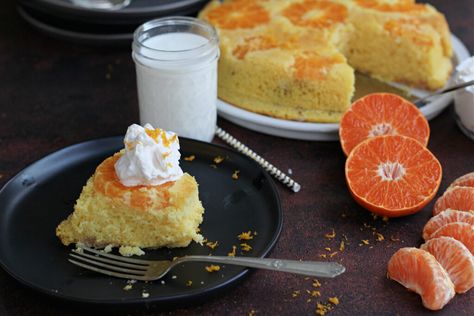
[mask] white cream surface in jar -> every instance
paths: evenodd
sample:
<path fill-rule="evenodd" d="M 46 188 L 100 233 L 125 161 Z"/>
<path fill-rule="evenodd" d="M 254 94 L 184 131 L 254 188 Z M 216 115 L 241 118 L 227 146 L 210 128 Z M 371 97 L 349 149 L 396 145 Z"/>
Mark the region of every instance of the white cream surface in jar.
<path fill-rule="evenodd" d="M 136 66 L 137 84 L 139 104 L 140 121 L 142 125 L 149 123 L 167 130 L 172 130 L 180 136 L 206 141 L 211 141 L 215 133 L 217 113 L 216 107 L 217 95 L 217 61 L 219 52 L 217 39 L 212 41 L 204 36 L 188 32 L 169 32 L 161 34 L 152 34 L 140 42 L 138 48 L 135 42 L 133 56 Z"/>
<path fill-rule="evenodd" d="M 466 135 L 474 139 L 474 86 L 469 86 L 465 88 L 458 90 L 455 95 L 455 110 L 457 117 L 457 123 Z M 459 84 L 474 80 L 474 56 L 465 60 L 456 67 L 455 83 Z"/>

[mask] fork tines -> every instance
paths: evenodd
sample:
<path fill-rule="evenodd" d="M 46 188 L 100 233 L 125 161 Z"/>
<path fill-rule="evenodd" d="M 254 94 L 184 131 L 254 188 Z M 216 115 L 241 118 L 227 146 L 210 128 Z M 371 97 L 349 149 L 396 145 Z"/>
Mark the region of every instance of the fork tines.
<path fill-rule="evenodd" d="M 86 247 L 81 247 L 80 250 L 74 250 L 69 254 L 73 259 L 68 259 L 68 261 L 83 268 L 108 275 L 121 278 L 143 280 L 148 280 L 145 275 L 149 266 L 149 262 L 145 260 L 133 259 L 114 255 Z M 92 254 L 85 253 L 87 252 L 92 253 Z"/>

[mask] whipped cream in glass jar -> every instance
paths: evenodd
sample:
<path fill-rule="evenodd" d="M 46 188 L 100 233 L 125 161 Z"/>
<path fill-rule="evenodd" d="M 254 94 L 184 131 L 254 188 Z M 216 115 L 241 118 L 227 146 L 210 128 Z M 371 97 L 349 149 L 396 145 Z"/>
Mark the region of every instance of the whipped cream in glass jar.
<path fill-rule="evenodd" d="M 166 17 L 146 22 L 135 31 L 134 35 L 132 56 L 136 64 L 137 85 L 139 104 L 140 121 L 143 126 L 147 123 L 175 132 L 180 136 L 192 138 L 204 141 L 212 141 L 216 129 L 217 74 L 217 62 L 219 55 L 219 46 L 217 33 L 213 27 L 204 21 L 188 17 Z"/>
<path fill-rule="evenodd" d="M 462 89 L 458 90 L 455 95 L 455 112 L 456 122 L 465 135 L 474 140 L 474 86 L 472 85 Z M 471 80 L 474 80 L 474 55 L 459 64 L 456 68 L 455 84 L 464 83 Z"/>

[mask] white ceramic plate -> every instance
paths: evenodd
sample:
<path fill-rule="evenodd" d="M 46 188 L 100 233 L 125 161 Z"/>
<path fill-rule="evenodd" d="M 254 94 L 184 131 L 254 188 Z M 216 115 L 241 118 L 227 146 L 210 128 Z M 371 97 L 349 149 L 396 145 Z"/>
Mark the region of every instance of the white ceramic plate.
<path fill-rule="evenodd" d="M 302 122 L 279 119 L 247 111 L 229 104 L 219 99 L 217 105 L 218 114 L 222 117 L 236 124 L 262 133 L 289 138 L 305 140 L 326 141 L 338 140 L 338 132 L 339 124 L 335 123 L 316 123 Z M 431 99 L 433 100 L 420 108 L 423 113 L 429 120 L 437 116 L 445 108 L 449 105 L 452 99 L 452 94 L 447 94 Z M 452 35 L 452 42 L 454 54 L 454 64 L 456 65 L 471 55 L 465 46 L 456 36 Z M 418 97 L 422 97 L 430 92 L 417 89 L 409 89 L 411 94 Z M 450 80 L 447 85 L 452 81 Z"/>

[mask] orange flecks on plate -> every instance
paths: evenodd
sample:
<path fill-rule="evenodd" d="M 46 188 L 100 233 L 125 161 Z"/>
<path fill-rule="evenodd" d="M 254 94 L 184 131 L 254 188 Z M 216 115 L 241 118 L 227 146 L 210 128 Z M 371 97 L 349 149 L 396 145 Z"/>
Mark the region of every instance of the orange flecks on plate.
<path fill-rule="evenodd" d="M 210 265 L 205 267 L 206 271 L 210 273 L 220 271 L 220 266 L 218 265 L 211 265 L 213 264 Z"/>
<path fill-rule="evenodd" d="M 130 197 L 130 204 L 131 206 L 145 210 L 149 207 L 153 205 L 153 203 L 147 191 L 149 189 L 145 186 L 139 186 L 127 187 L 122 184 L 116 174 L 114 166 L 116 162 L 120 157 L 120 154 L 117 154 L 104 160 L 97 168 L 94 177 L 94 189 L 101 193 L 112 198 L 122 199 L 125 200 L 128 194 Z M 169 193 L 167 188 L 173 184 L 173 182 L 168 182 L 161 185 L 153 187 L 156 193 L 163 195 L 162 199 L 165 203 L 161 207 L 166 207 L 169 202 Z"/>
<path fill-rule="evenodd" d="M 417 293 L 421 296 L 423 304 L 426 308 L 433 310 L 438 310 L 443 308 L 455 295 L 454 285 L 443 267 L 438 262 L 435 257 L 425 250 L 414 248 L 400 248 L 391 258 L 388 263 L 388 277 L 398 282 L 407 288 Z"/>
<path fill-rule="evenodd" d="M 398 135 L 385 135 L 367 139 L 354 148 L 347 159 L 345 167 L 346 180 L 350 191 L 355 200 L 369 211 L 383 216 L 396 217 L 412 214 L 420 210 L 431 201 L 437 191 L 441 181 L 442 169 L 439 162 L 430 151 L 417 141 L 409 137 Z"/>
<path fill-rule="evenodd" d="M 418 19 L 413 18 L 409 19 L 396 19 L 387 21 L 384 25 L 384 29 L 391 35 L 397 37 L 402 37 L 410 39 L 414 44 L 421 46 L 433 46 L 433 40 L 431 36 L 426 34 L 424 28 L 426 25 Z"/>
<path fill-rule="evenodd" d="M 472 187 L 474 188 L 474 172 L 473 172 L 466 174 L 454 180 L 451 184 L 448 189 L 451 188 L 459 186 Z"/>
<path fill-rule="evenodd" d="M 294 3 L 290 5 L 282 11 L 282 15 L 289 19 L 294 25 L 305 27 L 323 28 L 327 28 L 339 23 L 344 22 L 348 14 L 347 8 L 343 5 L 327 1 L 315 0 L 305 0 L 307 1 Z"/>
<path fill-rule="evenodd" d="M 270 19 L 269 13 L 260 5 L 253 0 L 238 0 L 224 3 L 211 10 L 207 13 L 207 17 L 210 22 L 223 29 L 248 29 L 253 28 L 259 25 L 268 23 Z"/>
<path fill-rule="evenodd" d="M 348 155 L 354 147 L 367 138 L 383 135 L 404 135 L 415 139 L 425 146 L 427 145 L 430 133 L 429 125 L 427 120 L 419 109 L 410 102 L 397 95 L 388 93 L 373 93 L 356 100 L 344 114 L 340 122 L 339 136 L 342 148 L 345 154 Z"/>
<path fill-rule="evenodd" d="M 236 46 L 232 52 L 235 57 L 239 59 L 244 59 L 247 54 L 251 52 L 258 51 L 266 50 L 278 47 L 276 40 L 272 37 L 265 35 L 260 35 L 258 36 L 254 36 L 245 38 L 242 44 Z"/>
<path fill-rule="evenodd" d="M 450 209 L 448 209 L 431 218 L 425 225 L 423 231 L 423 239 L 426 240 L 430 239 L 432 234 L 437 230 L 443 226 L 450 223 L 457 222 L 462 222 L 474 225 L 474 211 L 470 212 L 459 211 Z"/>
<path fill-rule="evenodd" d="M 454 209 L 460 211 L 474 211 L 474 188 L 470 187 L 454 187 L 446 191 L 436 202 L 433 209 L 433 215 L 436 215 L 447 209 Z"/>
<path fill-rule="evenodd" d="M 363 7 L 385 12 L 405 12 L 418 11 L 422 11 L 427 10 L 425 6 L 421 4 L 417 4 L 414 0 L 393 0 L 389 1 L 379 0 L 356 0 L 357 4 Z"/>
<path fill-rule="evenodd" d="M 185 162 L 186 161 L 190 161 L 190 162 L 194 160 L 195 160 L 196 156 L 195 158 L 195 155 L 189 155 L 191 156 L 184 157 Z"/>
<path fill-rule="evenodd" d="M 474 286 L 474 257 L 464 244 L 457 240 L 451 237 L 440 237 L 431 239 L 421 246 L 420 248 L 429 252 L 430 252 L 447 272 L 451 280 L 455 286 L 455 291 L 458 293 L 465 293 Z"/>
<path fill-rule="evenodd" d="M 464 244 L 468 248 L 470 252 L 474 255 L 474 225 L 466 223 L 460 222 L 450 223 L 445 225 L 441 227 L 432 234 L 430 238 L 435 238 L 443 236 L 447 236 L 456 239 Z"/>
<path fill-rule="evenodd" d="M 334 65 L 343 63 L 344 59 L 342 55 L 336 54 L 337 55 L 327 56 L 321 55 L 315 52 L 306 52 L 296 57 L 293 65 L 294 73 L 294 77 L 298 80 L 303 80 L 307 79 L 312 80 L 320 80 L 324 79 L 329 71 Z"/>

